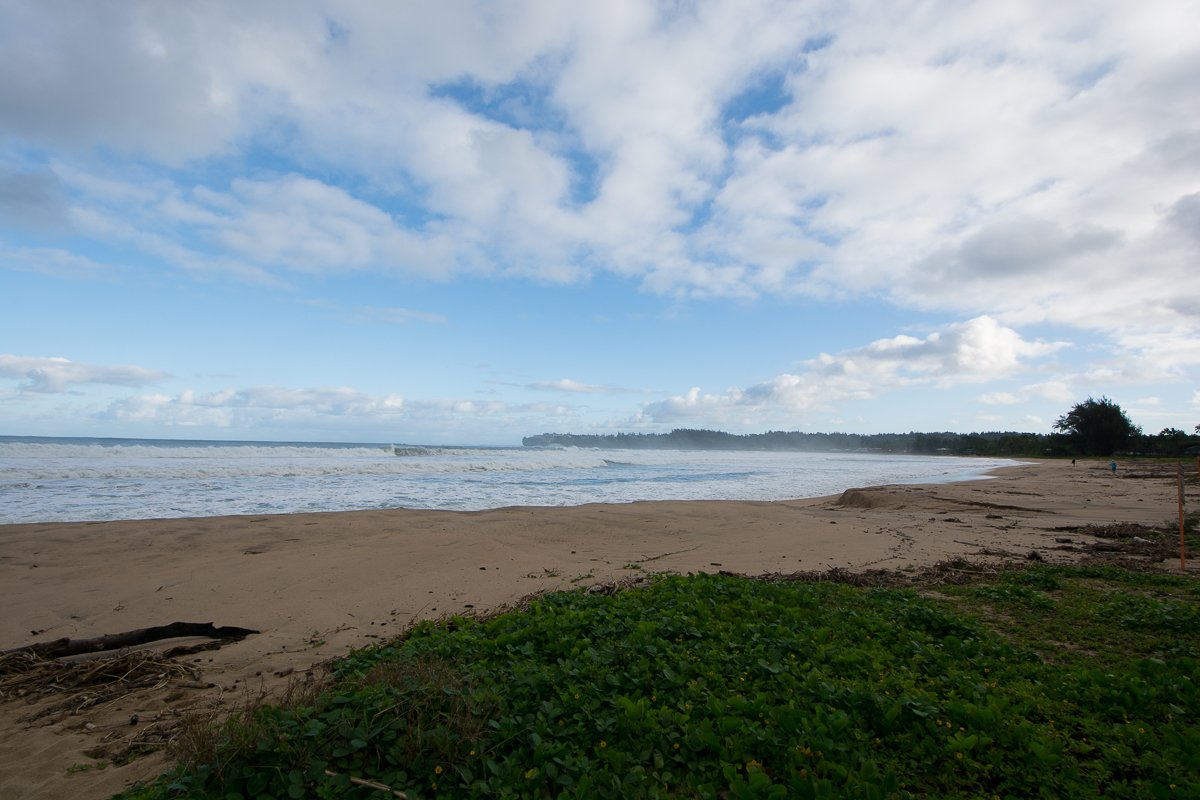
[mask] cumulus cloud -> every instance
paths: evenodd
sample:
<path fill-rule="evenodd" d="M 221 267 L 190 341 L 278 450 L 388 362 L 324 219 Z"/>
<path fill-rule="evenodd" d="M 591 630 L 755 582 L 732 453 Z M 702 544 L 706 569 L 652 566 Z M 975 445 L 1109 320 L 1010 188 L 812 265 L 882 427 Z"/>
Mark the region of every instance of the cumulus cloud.
<path fill-rule="evenodd" d="M 1067 346 L 1060 342 L 1028 341 L 1015 331 L 986 316 L 945 327 L 923 338 L 901 335 L 835 354 L 822 354 L 805 362 L 806 371 L 797 374 L 786 373 L 745 389 L 732 388 L 721 394 L 704 394 L 696 386 L 684 394 L 644 406 L 642 416 L 658 423 L 698 417 L 733 419 L 752 419 L 787 413 L 833 410 L 839 402 L 873 398 L 907 386 L 931 384 L 946 387 L 960 384 L 981 383 L 1017 374 L 1030 362 Z"/>
<path fill-rule="evenodd" d="M 394 394 L 379 396 L 369 395 L 350 388 L 310 389 L 298 389 L 279 387 L 257 387 L 233 392 L 225 392 L 194 398 L 194 402 L 200 405 L 217 405 L 231 407 L 246 407 L 309 411 L 317 413 L 344 415 L 357 415 L 379 413 L 397 413 L 403 409 L 404 401 L 402 395 Z"/>
<path fill-rule="evenodd" d="M 166 373 L 143 367 L 127 365 L 92 365 L 58 357 L 34 357 L 0 354 L 0 377 L 25 381 L 18 387 L 24 391 L 43 393 L 61 393 L 71 391 L 73 387 L 88 384 L 99 384 L 130 387 L 138 387 L 162 381 L 169 377 Z"/>
<path fill-rule="evenodd" d="M 1168 212 L 1167 218 L 1170 224 L 1182 232 L 1195 246 L 1200 247 L 1200 191 L 1183 196 L 1173 203 Z"/>
<path fill-rule="evenodd" d="M 1018 332 L 1002 325 L 987 315 L 949 326 L 942 331 L 932 333 L 923 339 L 902 335 L 889 339 L 878 340 L 859 350 L 832 356 L 824 354 L 807 363 L 813 371 L 830 376 L 887 375 L 906 373 L 913 377 L 934 378 L 951 382 L 975 382 L 986 381 L 1012 374 L 1020 368 L 1022 359 L 1040 357 L 1065 347 L 1065 343 L 1030 342 L 1022 338 Z"/>
<path fill-rule="evenodd" d="M 6 55 L 0 67 L 0 105 L 7 110 L 2 123 L 5 133 L 82 149 L 101 144 L 172 160 L 220 150 L 235 132 L 238 107 L 229 92 L 231 64 L 221 56 L 235 40 L 224 38 L 233 19 L 214 30 L 199 16 L 175 13 L 152 3 L 133 3 L 119 10 L 82 7 L 64 10 L 38 4 L 7 3 L 0 13 L 0 41 Z"/>
<path fill-rule="evenodd" d="M 203 428 L 242 431 L 278 430 L 282 431 L 315 430 L 339 431 L 344 438 L 351 430 L 368 439 L 380 436 L 380 431 L 417 426 L 449 436 L 465 435 L 477 443 L 480 435 L 501 431 L 511 436 L 526 432 L 533 419 L 576 419 L 577 410 L 563 404 L 546 403 L 516 404 L 491 400 L 421 398 L 410 400 L 398 394 L 377 395 L 346 387 L 302 389 L 274 386 L 261 386 L 208 392 L 182 391 L 172 396 L 164 393 L 140 394 L 118 399 L 93 416 L 99 420 L 116 423 L 134 423 L 143 428 Z"/>
<path fill-rule="evenodd" d="M 939 287 L 959 292 L 975 281 L 991 285 L 995 279 L 1008 279 L 1014 282 L 1027 281 L 1032 274 L 1044 279 L 1047 271 L 1068 268 L 1077 262 L 1095 259 L 1118 244 L 1121 238 L 1118 232 L 1086 224 L 1075 230 L 1066 230 L 1058 223 L 1043 219 L 1000 220 L 974 231 L 957 244 L 937 250 L 915 265 L 917 282 L 914 292 L 928 292 Z"/>
<path fill-rule="evenodd" d="M 322 388 L 302 389 L 268 386 L 229 389 L 199 394 L 191 390 L 185 390 L 174 396 L 159 393 L 126 397 L 112 403 L 98 418 L 123 422 L 152 423 L 185 427 L 208 426 L 225 428 L 236 425 L 251 425 L 266 421 L 301 420 L 321 417 L 379 419 L 397 418 L 406 411 L 404 398 L 399 394 L 373 395 L 349 388 Z"/>
<path fill-rule="evenodd" d="M 136 217 L 189 246 L 176 257 L 197 263 L 247 262 L 246 270 L 396 269 L 432 277 L 479 269 L 567 281 L 603 269 L 640 279 L 654 292 L 745 297 L 776 291 L 818 293 L 887 289 L 899 303 L 990 313 L 999 286 L 1011 307 L 1056 303 L 1061 317 L 1088 319 L 1068 292 L 1082 274 L 1126 272 L 1138 260 L 1157 217 L 1194 233 L 1192 188 L 1200 169 L 1190 108 L 1199 100 L 1194 10 L 1171 0 L 1147 0 L 1134 19 L 1120 0 L 1051 10 L 1026 4 L 941 3 L 928 7 L 716 0 L 680 8 L 621 1 L 601 8 L 532 1 L 497 8 L 474 3 L 404 8 L 334 5 L 313 1 L 285 5 L 213 3 L 183 15 L 151 3 L 89 4 L 66 15 L 36 4 L 6 6 L 0 19 L 7 55 L 0 77 L 3 129 L 18 140 L 58 142 L 68 154 L 101 145 L 170 164 L 189 158 L 221 158 L 258 145 L 348 179 L 341 186 L 287 173 L 200 187 L 178 185 Z M 127 204 L 77 198 L 79 217 L 129 218 Z M 21 195 L 45 196 L 55 172 L 20 173 Z M 752 114 L 737 110 L 765 84 L 777 88 Z M 1020 274 L 1057 274 L 1070 279 L 1021 281 Z"/>
<path fill-rule="evenodd" d="M 261 413 L 339 417 L 426 419 L 456 415 L 483 416 L 522 412 L 566 414 L 570 408 L 559 404 L 512 404 L 503 402 L 456 399 L 425 399 L 409 400 L 397 393 L 382 395 L 367 393 L 351 388 L 299 388 L 272 386 L 260 386 L 203 393 L 185 390 L 174 396 L 158 393 L 124 398 L 111 404 L 105 416 L 120 419 L 195 421 L 231 420 L 234 414 Z"/>

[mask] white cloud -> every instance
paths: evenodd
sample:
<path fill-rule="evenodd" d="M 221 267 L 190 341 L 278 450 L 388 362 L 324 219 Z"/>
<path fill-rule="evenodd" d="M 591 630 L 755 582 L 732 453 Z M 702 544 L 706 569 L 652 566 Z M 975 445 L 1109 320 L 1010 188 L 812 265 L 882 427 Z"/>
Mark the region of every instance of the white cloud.
<path fill-rule="evenodd" d="M 278 272 L 339 273 L 367 270 L 443 278 L 477 264 L 470 247 L 441 234 L 408 230 L 380 208 L 351 196 L 346 190 L 300 175 L 285 175 L 267 180 L 237 179 L 226 193 L 200 186 L 184 190 L 166 183 L 134 183 L 62 167 L 60 177 L 79 198 L 70 215 L 77 230 L 99 238 L 122 242 L 185 268 L 203 272 L 229 272 L 257 282 L 272 282 Z"/>
<path fill-rule="evenodd" d="M 356 316 L 362 319 L 383 322 L 391 324 L 404 325 L 414 322 L 433 324 L 440 324 L 446 322 L 446 318 L 439 314 L 404 308 L 363 307 L 356 310 Z"/>
<path fill-rule="evenodd" d="M 1023 339 L 1017 331 L 1003 326 L 990 317 L 982 316 L 963 323 L 951 325 L 922 339 L 904 335 L 876 341 L 862 349 L 833 356 L 823 354 L 807 364 L 813 371 L 830 376 L 878 376 L 907 374 L 913 378 L 930 378 L 951 382 L 982 382 L 1013 374 L 1020 368 L 1022 360 L 1046 355 L 1065 347 L 1065 343 L 1030 342 Z"/>
<path fill-rule="evenodd" d="M 979 402 L 989 405 L 1014 405 L 1022 402 L 1019 397 L 1010 392 L 996 392 L 982 395 L 977 398 Z"/>
<path fill-rule="evenodd" d="M 540 382 L 527 385 L 529 388 L 541 391 L 561 391 L 575 393 L 606 393 L 616 391 L 621 391 L 608 387 L 586 384 L 566 378 L 554 381 Z"/>
<path fill-rule="evenodd" d="M 1194 247 L 1193 209 L 1200 154 L 1189 109 L 1200 101 L 1195 10 L 1172 0 L 1149 0 L 1134 14 L 1120 0 L 1050 9 L 1031 3 L 936 3 L 930 7 L 715 1 L 675 8 L 625 2 L 596 7 L 530 1 L 502 8 L 468 2 L 430 7 L 334 6 L 314 1 L 283 5 L 214 3 L 183 15 L 150 3 L 81 6 L 68 16 L 38 5 L 6 6 L 0 29 L 10 31 L 0 89 L 9 135 L 81 148 L 107 146 L 172 163 L 191 157 L 223 158 L 253 144 L 340 175 L 362 192 L 301 176 L 259 177 L 205 189 L 181 186 L 137 206 L 153 219 L 139 245 L 156 253 L 169 249 L 158 236 L 191 243 L 171 257 L 176 263 L 209 264 L 261 280 L 271 271 L 397 270 L 430 277 L 483 269 L 564 281 L 602 268 L 641 279 L 654 292 L 750 297 L 763 292 L 889 291 L 897 303 L 978 313 L 1026 313 L 1101 329 L 1120 302 L 1164 300 L 1161 288 L 1178 269 L 1178 251 L 1142 264 L 1163 243 L 1154 228 L 1164 219 Z M 766 76 L 779 78 L 782 105 L 743 120 L 726 118 L 727 105 Z M 115 235 L 100 220 L 129 219 L 129 201 L 77 212 L 96 236 Z M 1097 304 L 1086 279 L 1119 280 L 1139 274 Z M 416 210 L 415 222 L 392 212 Z"/>
<path fill-rule="evenodd" d="M 84 149 L 98 143 L 171 160 L 220 150 L 237 130 L 238 105 L 228 102 L 224 88 L 236 64 L 222 58 L 224 46 L 232 40 L 227 31 L 209 29 L 200 15 L 180 14 L 152 3 L 133 3 L 121 7 L 79 6 L 65 10 L 37 4 L 7 3 L 0 12 L 0 38 L 6 56 L 0 64 L 0 106 L 7 110 L 1 123 L 6 133 Z"/>
<path fill-rule="evenodd" d="M 87 278 L 108 277 L 114 272 L 114 268 L 64 249 L 55 248 L 22 247 L 7 249 L 0 248 L 0 269 L 38 273 L 67 278 Z"/>
<path fill-rule="evenodd" d="M 286 430 L 291 426 L 301 429 L 322 429 L 363 432 L 366 436 L 377 436 L 382 426 L 474 425 L 486 421 L 511 435 L 510 428 L 520 433 L 532 418 L 573 418 L 575 410 L 563 404 L 522 404 L 464 399 L 407 399 L 399 394 L 373 394 L 347 387 L 302 389 L 276 386 L 258 386 L 201 393 L 189 389 L 172 396 L 161 393 L 130 396 L 111 403 L 95 416 L 101 420 L 167 428 L 176 427 L 248 430 L 268 428 Z"/>
<path fill-rule="evenodd" d="M 346 423 L 397 420 L 406 412 L 405 398 L 397 394 L 373 395 L 349 388 L 327 388 L 299 389 L 269 386 L 229 389 L 203 394 L 186 389 L 174 397 L 159 393 L 127 397 L 113 402 L 96 417 L 102 420 L 151 426 L 230 429 L 252 429 L 259 426 L 285 426 L 290 423 L 300 425 L 322 420 L 340 420 Z"/>
<path fill-rule="evenodd" d="M 1067 403 L 1076 397 L 1076 393 L 1067 382 L 1059 380 L 1052 380 L 1027 385 L 1022 388 L 1022 393 L 1035 397 L 1059 403 Z"/>
<path fill-rule="evenodd" d="M 966 383 L 982 383 L 1017 374 L 1025 368 L 1027 362 L 1060 350 L 1065 344 L 1024 340 L 1019 334 L 988 317 L 981 317 L 949 326 L 922 339 L 904 335 L 878 340 L 858 349 L 819 356 L 804 363 L 808 370 L 800 374 L 782 374 L 747 389 L 731 388 L 721 395 L 704 394 L 695 386 L 685 394 L 644 406 L 641 415 L 659 423 L 689 418 L 748 419 L 818 411 L 832 411 L 844 401 L 871 399 L 907 386 L 926 385 L 945 387 Z"/>
<path fill-rule="evenodd" d="M 43 393 L 59 393 L 71 391 L 73 387 L 88 384 L 99 384 L 132 387 L 144 386 L 164 380 L 170 376 L 162 372 L 144 367 L 125 365 L 97 365 L 81 363 L 58 357 L 34 357 L 0 354 L 0 377 L 26 381 L 17 388 L 25 391 Z"/>
<path fill-rule="evenodd" d="M 193 405 L 233 408 L 269 409 L 344 416 L 387 414 L 398 414 L 404 409 L 404 398 L 399 394 L 390 394 L 382 396 L 371 395 L 349 388 L 298 389 L 282 387 L 265 386 L 238 390 L 227 390 L 199 397 L 189 394 L 181 397 L 181 402 L 188 399 Z"/>

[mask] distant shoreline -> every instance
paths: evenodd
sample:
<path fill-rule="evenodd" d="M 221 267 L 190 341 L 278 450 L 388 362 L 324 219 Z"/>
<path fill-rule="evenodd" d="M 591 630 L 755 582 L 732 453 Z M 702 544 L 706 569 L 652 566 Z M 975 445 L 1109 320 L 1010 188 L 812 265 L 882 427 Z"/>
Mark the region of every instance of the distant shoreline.
<path fill-rule="evenodd" d="M 852 453 L 888 455 L 935 455 L 1011 457 L 1041 457 L 1057 454 L 1046 450 L 1056 450 L 1055 439 L 1041 434 L 1014 432 L 959 433 L 951 432 L 922 432 L 869 434 L 790 432 L 777 431 L 749 434 L 732 434 L 714 430 L 677 429 L 667 433 L 644 433 L 587 434 L 547 433 L 524 437 L 521 444 L 525 447 L 569 447 L 605 449 L 652 450 Z"/>

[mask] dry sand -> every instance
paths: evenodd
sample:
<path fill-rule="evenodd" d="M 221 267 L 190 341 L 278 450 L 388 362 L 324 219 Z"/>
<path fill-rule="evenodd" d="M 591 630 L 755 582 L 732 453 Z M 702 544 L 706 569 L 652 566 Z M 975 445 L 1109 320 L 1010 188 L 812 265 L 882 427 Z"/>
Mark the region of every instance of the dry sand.
<path fill-rule="evenodd" d="M 535 592 L 592 585 L 652 572 L 730 571 L 749 574 L 819 570 L 919 567 L 952 557 L 1022 559 L 1035 549 L 1048 562 L 1076 560 L 1089 539 L 1069 529 L 1120 521 L 1159 526 L 1177 514 L 1175 481 L 1133 468 L 1112 476 L 1105 463 L 1050 461 L 999 470 L 993 480 L 852 490 L 839 497 L 783 502 L 646 502 L 561 508 L 508 508 L 484 512 L 376 511 L 91 523 L 0 525 L 0 649 L 63 637 L 88 637 L 180 621 L 258 628 L 260 635 L 181 659 L 203 671 L 201 683 L 183 686 L 178 681 L 89 708 L 31 719 L 48 701 L 7 700 L 0 705 L 0 799 L 106 798 L 134 781 L 150 779 L 166 766 L 161 755 L 142 756 L 126 766 L 97 768 L 140 732 L 178 718 L 179 711 L 235 702 L 250 693 L 279 688 L 287 678 L 340 653 L 387 638 L 417 619 L 498 608 Z"/>

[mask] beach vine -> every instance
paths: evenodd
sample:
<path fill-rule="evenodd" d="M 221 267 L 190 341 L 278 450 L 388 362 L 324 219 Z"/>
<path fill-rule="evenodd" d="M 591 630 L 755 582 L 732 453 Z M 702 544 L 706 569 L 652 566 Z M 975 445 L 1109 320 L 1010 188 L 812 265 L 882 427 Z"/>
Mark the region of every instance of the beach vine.
<path fill-rule="evenodd" d="M 947 567 L 948 582 L 918 586 L 849 585 L 835 580 L 756 580 L 730 575 L 657 576 L 647 587 L 609 593 L 578 590 L 540 596 L 519 610 L 488 618 L 458 617 L 415 625 L 402 639 L 336 661 L 327 689 L 290 704 L 262 706 L 216 730 L 220 741 L 210 757 L 123 796 L 128 800 L 188 797 L 330 798 L 405 797 L 593 798 L 758 797 L 966 798 L 1069 797 L 1158 798 L 1200 796 L 1200 584 L 1190 577 L 1103 566 L 1033 567 L 982 572 Z"/>

